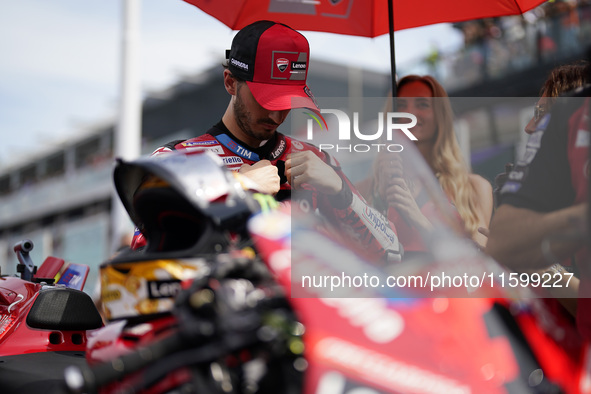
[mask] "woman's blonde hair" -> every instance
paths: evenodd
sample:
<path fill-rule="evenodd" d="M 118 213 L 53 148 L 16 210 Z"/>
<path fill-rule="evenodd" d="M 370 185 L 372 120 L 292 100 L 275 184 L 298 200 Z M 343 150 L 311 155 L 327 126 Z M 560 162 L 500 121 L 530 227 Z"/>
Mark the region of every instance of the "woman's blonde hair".
<path fill-rule="evenodd" d="M 477 195 L 473 185 L 469 180 L 470 171 L 463 157 L 455 134 L 453 122 L 453 113 L 450 101 L 446 91 L 437 80 L 430 76 L 407 75 L 398 82 L 397 88 L 399 92 L 403 86 L 411 82 L 418 81 L 430 87 L 433 94 L 437 99 L 433 100 L 433 110 L 437 126 L 435 142 L 433 146 L 431 164 L 434 172 L 444 192 L 455 206 L 464 223 L 465 227 L 471 236 L 477 233 L 479 220 L 476 197 Z"/>

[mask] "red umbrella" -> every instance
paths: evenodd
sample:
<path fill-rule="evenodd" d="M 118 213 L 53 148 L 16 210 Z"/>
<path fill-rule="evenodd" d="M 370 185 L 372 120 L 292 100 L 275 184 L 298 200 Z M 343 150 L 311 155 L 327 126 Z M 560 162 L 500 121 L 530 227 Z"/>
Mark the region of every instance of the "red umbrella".
<path fill-rule="evenodd" d="M 360 0 L 233 0 L 229 1 L 209 0 L 184 0 L 219 20 L 234 30 L 238 30 L 255 21 L 264 19 L 282 22 L 297 30 L 318 31 L 358 36 L 375 37 L 390 32 L 390 40 L 392 75 L 395 76 L 394 38 L 393 31 L 446 22 L 453 22 L 492 17 L 520 14 L 537 6 L 547 0 Z M 393 76 L 393 91 L 395 91 Z"/>

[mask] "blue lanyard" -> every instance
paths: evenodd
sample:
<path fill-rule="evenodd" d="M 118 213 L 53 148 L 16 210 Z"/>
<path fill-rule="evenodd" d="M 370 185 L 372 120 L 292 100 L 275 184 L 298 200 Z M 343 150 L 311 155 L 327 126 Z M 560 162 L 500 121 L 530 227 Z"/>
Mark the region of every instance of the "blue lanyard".
<path fill-rule="evenodd" d="M 243 147 L 226 134 L 221 134 L 214 137 L 219 141 L 219 142 L 234 153 L 243 158 L 253 161 L 259 161 L 260 159 L 258 154 L 250 150 Z"/>

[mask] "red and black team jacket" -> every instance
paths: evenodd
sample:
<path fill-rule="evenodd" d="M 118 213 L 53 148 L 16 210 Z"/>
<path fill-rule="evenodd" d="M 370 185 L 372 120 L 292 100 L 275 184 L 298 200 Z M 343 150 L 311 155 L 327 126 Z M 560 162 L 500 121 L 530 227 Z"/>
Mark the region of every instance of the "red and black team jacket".
<path fill-rule="evenodd" d="M 342 228 L 341 233 L 352 235 L 359 247 L 373 257 L 379 256 L 385 261 L 400 261 L 402 252 L 395 230 L 389 221 L 375 209 L 369 206 L 347 178 L 336 160 L 312 145 L 293 139 L 278 132 L 263 145 L 255 149 L 249 147 L 234 137 L 221 121 L 203 135 L 188 140 L 174 141 L 153 151 L 153 156 L 176 150 L 208 150 L 218 155 L 230 170 L 238 171 L 243 164 L 251 165 L 261 160 L 268 160 L 276 167 L 281 178 L 280 190 L 276 196 L 278 200 L 291 199 L 292 188 L 285 175 L 285 162 L 289 153 L 301 151 L 311 151 L 333 168 L 343 181 L 343 188 L 339 194 L 330 196 L 319 193 L 309 185 L 304 185 L 303 190 L 299 190 L 294 195 L 298 200 L 291 203 L 297 203 L 305 211 L 318 211 L 332 222 Z M 146 244 L 140 232 L 136 229 L 132 243 L 132 248 L 136 249 Z"/>

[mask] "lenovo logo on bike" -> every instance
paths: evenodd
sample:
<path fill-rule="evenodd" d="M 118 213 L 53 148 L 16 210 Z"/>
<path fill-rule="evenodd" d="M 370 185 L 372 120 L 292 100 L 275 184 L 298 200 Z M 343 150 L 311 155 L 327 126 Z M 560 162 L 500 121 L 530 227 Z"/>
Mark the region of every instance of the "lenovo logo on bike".
<path fill-rule="evenodd" d="M 411 113 L 399 112 L 378 113 L 377 122 L 377 130 L 373 131 L 361 130 L 359 116 L 359 112 L 353 112 L 353 122 L 350 118 L 344 111 L 336 109 L 320 109 L 321 115 L 330 114 L 336 117 L 338 128 L 338 138 L 339 142 L 343 142 L 350 141 L 352 136 L 351 129 L 357 139 L 369 142 L 360 144 L 332 144 L 322 143 L 318 145 L 320 151 L 333 150 L 337 152 L 341 151 L 356 152 L 362 153 L 364 152 L 375 151 L 402 152 L 403 146 L 397 143 L 390 143 L 393 139 L 393 130 L 399 130 L 412 141 L 417 141 L 417 139 L 410 131 L 417 123 L 417 117 Z M 311 118 L 307 120 L 307 139 L 312 141 L 314 132 L 314 120 L 323 130 L 323 125 L 316 115 L 309 113 L 305 113 Z M 386 143 L 378 141 L 384 141 L 383 135 L 386 131 Z"/>
<path fill-rule="evenodd" d="M 149 298 L 152 299 L 169 298 L 174 297 L 179 294 L 182 289 L 180 281 L 176 280 L 159 280 L 157 281 L 148 281 L 148 288 Z"/>

